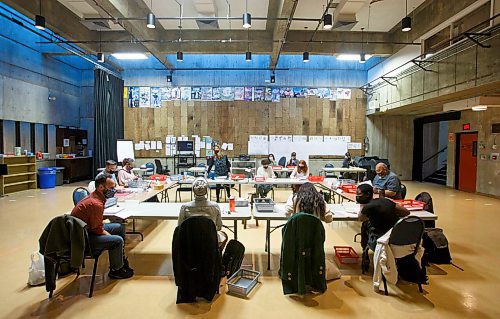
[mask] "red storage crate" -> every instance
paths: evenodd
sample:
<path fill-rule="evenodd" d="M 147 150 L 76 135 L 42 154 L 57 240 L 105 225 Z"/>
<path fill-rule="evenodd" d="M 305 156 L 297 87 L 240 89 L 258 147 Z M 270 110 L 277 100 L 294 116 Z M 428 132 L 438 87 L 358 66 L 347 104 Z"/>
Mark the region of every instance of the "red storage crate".
<path fill-rule="evenodd" d="M 344 184 L 346 185 L 341 185 L 340 188 L 341 188 L 343 192 L 350 193 L 351 193 L 355 194 L 357 189 L 357 185 Z"/>
<path fill-rule="evenodd" d="M 359 257 L 352 247 L 348 246 L 334 246 L 335 256 L 337 257 L 341 264 L 353 264 L 358 262 Z"/>
<path fill-rule="evenodd" d="M 297 167 L 295 166 L 287 166 L 288 169 L 294 169 Z"/>
<path fill-rule="evenodd" d="M 325 177 L 323 176 L 309 176 L 308 179 L 309 181 L 314 182 L 323 182 Z"/>
<path fill-rule="evenodd" d="M 231 174 L 231 179 L 234 180 L 240 180 L 245 178 L 245 174 Z"/>
<path fill-rule="evenodd" d="M 161 181 L 165 181 L 167 179 L 167 175 L 157 174 L 155 174 L 150 176 L 150 180 L 156 180 L 157 178 Z"/>
<path fill-rule="evenodd" d="M 409 210 L 423 210 L 424 208 L 425 203 L 423 202 L 410 199 L 406 200 L 393 200 L 394 202 L 403 207 Z"/>

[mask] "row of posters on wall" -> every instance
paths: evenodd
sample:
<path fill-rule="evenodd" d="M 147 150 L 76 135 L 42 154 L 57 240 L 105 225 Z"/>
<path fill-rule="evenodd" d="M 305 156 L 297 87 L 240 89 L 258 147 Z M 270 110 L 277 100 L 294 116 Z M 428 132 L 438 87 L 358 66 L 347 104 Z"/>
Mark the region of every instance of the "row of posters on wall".
<path fill-rule="evenodd" d="M 341 88 L 329 89 L 331 88 L 271 87 L 124 87 L 124 98 L 128 99 L 128 107 L 161 107 L 161 102 L 174 100 L 189 101 L 193 100 L 198 101 L 255 101 L 278 102 L 283 98 L 304 98 L 308 96 L 316 96 L 320 98 L 332 100 L 351 99 L 351 89 Z"/>

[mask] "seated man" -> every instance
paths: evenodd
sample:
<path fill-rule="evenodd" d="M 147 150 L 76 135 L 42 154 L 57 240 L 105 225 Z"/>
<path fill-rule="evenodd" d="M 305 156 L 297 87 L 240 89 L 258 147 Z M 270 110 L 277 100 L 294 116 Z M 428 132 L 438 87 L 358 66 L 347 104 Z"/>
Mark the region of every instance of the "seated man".
<path fill-rule="evenodd" d="M 116 279 L 123 279 L 133 277 L 133 270 L 129 266 L 128 261 L 124 254 L 124 242 L 125 230 L 123 224 L 115 223 L 103 224 L 103 220 L 104 206 L 106 199 L 114 196 L 115 183 L 109 174 L 104 174 L 95 179 L 95 191 L 80 201 L 72 210 L 71 215 L 82 220 L 87 224 L 90 244 L 95 249 L 104 249 L 109 251 L 109 258 L 110 268 L 109 277 Z"/>
<path fill-rule="evenodd" d="M 219 247 L 222 251 L 228 239 L 227 234 L 222 231 L 222 224 L 220 207 L 217 203 L 207 200 L 206 196 L 208 192 L 208 183 L 206 179 L 202 177 L 197 177 L 192 184 L 192 190 L 195 195 L 195 200 L 185 204 L 181 207 L 178 222 L 179 226 L 183 221 L 192 216 L 204 216 L 211 219 L 214 223 L 218 232 Z"/>
<path fill-rule="evenodd" d="M 371 249 L 375 251 L 376 240 L 393 227 L 400 218 L 409 215 L 409 211 L 405 208 L 398 205 L 389 199 L 383 198 L 373 199 L 374 188 L 368 184 L 362 184 L 357 187 L 356 201 L 360 204 L 360 211 L 358 215 L 359 220 L 363 221 L 361 236 L 361 244 L 364 251 L 367 246 Z"/>
<path fill-rule="evenodd" d="M 274 174 L 273 169 L 269 166 L 270 164 L 270 160 L 268 159 L 264 159 L 260 162 L 262 166 L 257 169 L 256 176 L 258 177 L 273 178 Z M 255 186 L 257 191 L 257 195 L 262 198 L 265 198 L 269 192 L 272 188 L 272 184 L 256 184 Z"/>
<path fill-rule="evenodd" d="M 122 164 L 123 168 L 118 172 L 118 179 L 119 185 L 127 187 L 130 182 L 138 179 L 138 175 L 137 177 L 132 171 L 134 167 L 134 160 L 131 158 L 126 158 L 122 160 Z"/>
<path fill-rule="evenodd" d="M 394 199 L 402 199 L 401 184 L 399 179 L 395 173 L 390 172 L 386 164 L 382 163 L 378 163 L 375 170 L 377 175 L 373 181 L 374 193 L 379 194 L 382 189 L 384 192 L 384 196 Z"/>
<path fill-rule="evenodd" d="M 105 169 L 98 174 L 96 175 L 95 179 L 96 179 L 100 176 L 107 174 L 111 175 L 112 178 L 115 183 L 116 187 L 115 188 L 116 190 L 121 189 L 122 189 L 122 187 L 118 185 L 118 183 L 115 173 L 116 175 L 117 167 L 117 163 L 113 160 L 107 160 L 106 162 Z"/>

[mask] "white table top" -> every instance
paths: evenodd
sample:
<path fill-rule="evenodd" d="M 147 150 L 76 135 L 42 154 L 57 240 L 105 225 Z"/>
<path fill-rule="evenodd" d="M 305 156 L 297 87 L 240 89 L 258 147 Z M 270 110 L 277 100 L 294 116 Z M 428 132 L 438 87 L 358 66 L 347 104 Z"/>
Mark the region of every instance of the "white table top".
<path fill-rule="evenodd" d="M 358 221 L 359 204 L 351 203 L 335 204 L 327 204 L 327 208 L 333 213 L 333 221 Z M 274 212 L 262 213 L 253 210 L 253 215 L 256 220 L 286 220 L 290 217 L 285 214 L 284 204 L 276 204 Z M 423 220 L 437 220 L 437 215 L 431 213 L 426 211 L 421 210 L 419 211 L 411 211 L 410 215 L 419 217 Z"/>
<path fill-rule="evenodd" d="M 188 171 L 191 172 L 198 173 L 202 173 L 206 172 L 207 167 L 192 167 L 188 168 Z"/>
<path fill-rule="evenodd" d="M 295 179 L 293 178 L 267 178 L 265 181 L 261 182 L 256 182 L 255 180 L 251 179 L 247 183 L 253 185 L 258 184 L 268 184 L 281 185 L 302 184 L 309 182 L 311 182 L 306 178 Z"/>
<path fill-rule="evenodd" d="M 357 167 L 351 167 L 347 168 L 339 167 L 323 167 L 322 170 L 326 172 L 366 172 L 366 169 Z"/>
<path fill-rule="evenodd" d="M 153 219 L 177 220 L 179 216 L 181 206 L 187 203 L 163 203 L 145 202 L 139 203 L 136 201 L 127 201 L 125 202 L 120 202 L 117 206 L 124 209 L 114 214 L 106 214 L 116 206 L 114 206 L 105 210 L 104 215 L 107 216 L 113 216 L 125 219 L 130 218 Z M 219 204 L 222 214 L 221 216 L 222 220 L 249 220 L 251 217 L 251 213 L 250 206 L 244 207 L 236 207 L 236 211 L 229 213 L 229 203 L 221 203 Z"/>

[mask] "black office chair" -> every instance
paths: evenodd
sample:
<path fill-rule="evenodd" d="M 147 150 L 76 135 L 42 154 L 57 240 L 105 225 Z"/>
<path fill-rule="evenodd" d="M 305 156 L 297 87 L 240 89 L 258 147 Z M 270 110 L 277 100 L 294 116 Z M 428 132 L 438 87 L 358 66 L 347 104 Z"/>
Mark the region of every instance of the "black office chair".
<path fill-rule="evenodd" d="M 160 160 L 159 159 L 155 159 L 154 162 L 155 162 L 156 170 L 156 174 L 165 175 L 169 175 L 167 174 L 171 171 L 169 170 L 168 169 L 168 164 L 164 169 L 163 167 Z"/>
<path fill-rule="evenodd" d="M 278 162 L 278 165 L 281 166 L 285 167 L 286 165 L 286 156 L 285 158 L 284 156 L 280 158 Z"/>
<path fill-rule="evenodd" d="M 414 258 L 419 248 L 424 230 L 424 223 L 418 216 L 407 216 L 397 222 L 393 228 L 389 240 L 389 245 L 401 246 L 414 244 L 415 246 L 414 252 L 404 258 Z M 423 293 L 422 284 L 426 282 L 425 276 L 418 276 L 419 278 L 414 281 L 418 286 L 420 293 Z M 397 268 L 400 276 L 407 281 L 411 281 L 404 277 L 405 270 L 398 264 L 398 259 L 396 259 Z M 382 274 L 385 295 L 388 295 L 387 284 L 385 277 Z M 410 271 L 422 272 L 422 269 L 415 269 Z M 415 267 L 419 267 L 417 263 L 415 263 Z M 400 261 L 403 258 L 399 258 Z"/>
<path fill-rule="evenodd" d="M 401 183 L 400 186 L 401 184 L 401 193 L 402 199 L 405 199 L 407 193 L 407 189 L 405 185 Z"/>
<path fill-rule="evenodd" d="M 82 187 L 77 187 L 73 192 L 72 196 L 73 202 L 75 206 L 84 198 L 90 194 L 88 190 L 86 188 Z"/>

